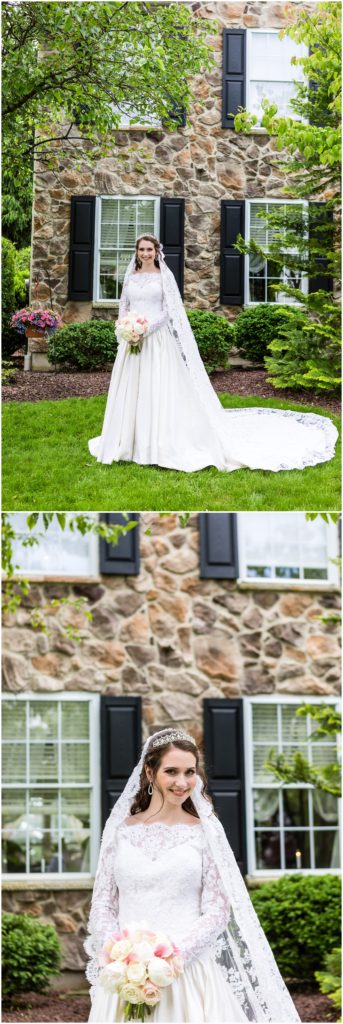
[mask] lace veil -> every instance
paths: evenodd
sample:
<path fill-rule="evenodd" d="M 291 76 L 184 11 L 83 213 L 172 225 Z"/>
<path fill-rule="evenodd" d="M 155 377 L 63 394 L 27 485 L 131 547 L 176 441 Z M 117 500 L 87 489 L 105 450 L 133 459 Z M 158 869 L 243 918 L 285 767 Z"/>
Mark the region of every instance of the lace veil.
<path fill-rule="evenodd" d="M 248 1020 L 254 1022 L 272 1022 L 276 1024 L 299 1022 L 299 1017 L 278 969 L 270 947 L 256 915 L 242 877 L 220 821 L 214 813 L 211 802 L 202 795 L 203 783 L 198 775 L 192 795 L 192 800 L 199 816 L 208 850 L 215 864 L 230 907 L 230 915 L 227 928 L 217 939 L 215 957 L 231 989 L 237 997 Z M 171 732 L 170 727 L 150 735 L 143 747 L 141 756 L 130 777 L 120 797 L 114 806 L 104 828 L 94 886 L 88 927 L 89 935 L 84 944 L 87 954 L 92 957 L 86 971 L 89 981 L 95 985 L 100 969 L 97 960 L 97 952 L 103 943 L 105 931 L 104 906 L 107 911 L 107 932 L 111 910 L 111 890 L 114 883 L 112 867 L 118 827 L 129 815 L 133 800 L 140 787 L 140 777 L 148 747 L 153 740 Z"/>

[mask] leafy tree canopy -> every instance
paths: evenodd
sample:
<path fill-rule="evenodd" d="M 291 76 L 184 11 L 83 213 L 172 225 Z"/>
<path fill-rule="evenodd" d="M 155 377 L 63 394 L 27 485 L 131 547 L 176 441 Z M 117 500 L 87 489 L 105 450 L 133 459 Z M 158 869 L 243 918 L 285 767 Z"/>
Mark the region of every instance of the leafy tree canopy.
<path fill-rule="evenodd" d="M 87 154 L 89 158 L 113 152 L 113 130 L 118 126 L 121 114 L 131 108 L 141 118 L 153 116 L 175 131 L 175 122 L 170 115 L 188 107 L 192 91 L 191 77 L 212 65 L 213 58 L 205 41 L 208 24 L 204 19 L 195 19 L 188 5 L 182 3 L 108 2 L 50 2 L 11 0 L 3 4 L 3 164 L 4 226 L 10 238 L 20 245 L 28 244 L 28 222 L 30 205 L 33 155 L 39 155 L 50 167 L 55 155 L 60 158 L 66 148 L 80 158 L 79 133 L 88 140 Z"/>

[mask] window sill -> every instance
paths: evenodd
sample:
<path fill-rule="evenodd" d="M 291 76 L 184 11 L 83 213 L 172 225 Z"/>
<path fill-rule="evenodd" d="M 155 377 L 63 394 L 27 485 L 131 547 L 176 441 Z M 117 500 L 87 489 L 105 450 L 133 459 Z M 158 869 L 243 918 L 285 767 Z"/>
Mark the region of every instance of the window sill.
<path fill-rule="evenodd" d="M 13 576 L 13 581 L 24 579 L 29 581 L 31 583 L 44 583 L 49 582 L 56 583 L 89 584 L 100 583 L 104 580 L 100 574 L 96 573 L 92 575 L 69 575 L 63 574 L 59 575 L 55 574 L 35 574 L 28 572 L 24 572 Z M 6 579 L 5 574 L 2 578 Z"/>
<path fill-rule="evenodd" d="M 291 581 L 283 579 L 278 580 L 237 579 L 237 586 L 243 590 L 282 590 L 300 592 L 308 591 L 311 592 L 340 592 L 340 588 L 339 584 L 332 581 Z"/>
<path fill-rule="evenodd" d="M 93 301 L 92 304 L 92 308 L 112 308 L 117 309 L 119 306 L 119 300 L 102 300 L 98 301 Z"/>
<path fill-rule="evenodd" d="M 75 890 L 79 889 L 92 890 L 94 883 L 94 877 L 90 876 L 86 878 L 82 876 L 78 879 L 77 877 L 61 876 L 57 878 L 52 876 L 50 878 L 38 875 L 32 876 L 28 876 L 23 877 L 3 877 L 2 884 L 3 891 L 37 890 L 37 889 L 48 890 L 54 889 L 59 890 Z"/>

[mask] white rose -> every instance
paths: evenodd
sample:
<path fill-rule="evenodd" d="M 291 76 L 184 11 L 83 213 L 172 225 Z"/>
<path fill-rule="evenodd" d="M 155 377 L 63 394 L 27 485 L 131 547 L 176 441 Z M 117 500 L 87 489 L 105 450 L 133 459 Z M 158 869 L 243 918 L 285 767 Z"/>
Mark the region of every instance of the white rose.
<path fill-rule="evenodd" d="M 144 1001 L 144 997 L 141 989 L 137 986 L 132 983 L 128 983 L 123 986 L 120 991 L 120 996 L 125 1000 L 133 1004 L 138 1004 Z"/>
<path fill-rule="evenodd" d="M 147 975 L 145 964 L 141 962 L 129 964 L 127 968 L 127 977 L 130 982 L 133 982 L 139 985 L 143 984 L 145 982 Z"/>
<path fill-rule="evenodd" d="M 113 944 L 111 951 L 111 956 L 112 960 L 125 959 L 131 951 L 132 947 L 131 943 L 128 939 L 124 939 L 118 941 Z"/>
<path fill-rule="evenodd" d="M 107 965 L 106 970 L 107 972 L 113 979 L 120 980 L 126 975 L 127 968 L 125 964 L 120 960 L 116 960 Z"/>
<path fill-rule="evenodd" d="M 169 985 L 173 979 L 173 970 L 169 963 L 158 957 L 153 957 L 148 966 L 148 974 L 151 981 L 158 986 L 164 987 Z"/>
<path fill-rule="evenodd" d="M 132 951 L 139 961 L 147 962 L 152 958 L 154 954 L 155 944 L 152 944 L 145 940 L 137 942 L 133 945 Z"/>

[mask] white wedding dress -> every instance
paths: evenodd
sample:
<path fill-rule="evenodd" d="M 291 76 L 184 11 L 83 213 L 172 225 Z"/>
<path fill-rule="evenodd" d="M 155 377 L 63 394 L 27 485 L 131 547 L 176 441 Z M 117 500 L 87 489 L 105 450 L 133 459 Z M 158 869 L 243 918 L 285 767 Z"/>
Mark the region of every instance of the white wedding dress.
<path fill-rule="evenodd" d="M 229 910 L 216 867 L 208 854 L 201 825 L 179 824 L 172 827 L 159 821 L 148 825 L 141 823 L 131 825 L 123 822 L 118 828 L 118 838 L 113 860 L 113 872 L 116 882 L 108 896 L 104 941 L 111 925 L 110 931 L 121 929 L 131 922 L 144 922 L 154 930 L 164 931 L 179 947 L 184 961 L 184 973 L 162 990 L 162 999 L 145 1021 L 167 1024 L 197 1024 L 201 1022 L 212 1024 L 239 1024 L 248 1020 L 239 1001 L 226 980 L 214 957 L 216 939 L 226 926 Z M 115 994 L 109 993 L 98 980 L 92 992 L 92 1004 L 89 1022 L 120 1022 L 124 1020 L 122 1000 Z"/>
<path fill-rule="evenodd" d="M 328 417 L 270 408 L 222 409 L 212 389 L 200 402 L 196 379 L 192 376 L 182 349 L 182 339 L 177 337 L 170 318 L 163 289 L 161 272 L 134 272 L 129 275 L 125 296 L 126 308 L 149 319 L 150 332 L 144 340 L 139 354 L 131 353 L 125 341 L 120 341 L 112 374 L 101 436 L 89 440 L 89 451 L 99 462 L 107 464 L 121 460 L 190 472 L 210 466 L 227 471 L 243 468 L 270 470 L 302 469 L 333 458 L 337 432 L 336 428 Z"/>

